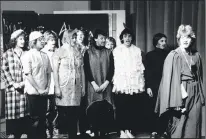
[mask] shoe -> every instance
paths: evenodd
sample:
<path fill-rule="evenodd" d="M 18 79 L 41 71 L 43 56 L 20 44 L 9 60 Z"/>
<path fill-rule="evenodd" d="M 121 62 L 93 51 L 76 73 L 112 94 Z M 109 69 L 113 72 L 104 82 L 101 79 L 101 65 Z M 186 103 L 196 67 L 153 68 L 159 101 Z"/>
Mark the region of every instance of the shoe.
<path fill-rule="evenodd" d="M 87 130 L 86 133 L 87 134 L 91 137 L 94 137 L 94 133 L 91 132 L 91 130 Z"/>
<path fill-rule="evenodd" d="M 12 135 L 8 135 L 7 138 L 13 138 L 14 139 L 14 135 L 10 134 Z"/>
<path fill-rule="evenodd" d="M 125 132 L 129 138 L 134 138 L 136 137 L 132 135 L 131 132 L 130 133 L 127 129 Z"/>
<path fill-rule="evenodd" d="M 157 132 L 152 132 L 150 138 L 155 139 L 157 136 Z"/>
<path fill-rule="evenodd" d="M 27 138 L 27 134 L 22 134 L 21 137 L 23 139 Z"/>
<path fill-rule="evenodd" d="M 124 131 L 120 131 L 120 138 L 129 138 L 129 137 Z"/>

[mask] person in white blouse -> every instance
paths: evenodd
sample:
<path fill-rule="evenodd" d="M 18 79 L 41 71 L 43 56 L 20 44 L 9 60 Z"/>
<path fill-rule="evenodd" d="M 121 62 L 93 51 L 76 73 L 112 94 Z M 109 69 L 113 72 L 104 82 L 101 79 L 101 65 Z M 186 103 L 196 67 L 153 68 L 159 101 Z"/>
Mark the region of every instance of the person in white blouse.
<path fill-rule="evenodd" d="M 134 39 L 134 36 L 132 32 L 127 28 L 125 28 L 121 33 L 119 38 L 122 44 L 118 46 L 113 50 L 114 60 L 114 67 L 113 85 L 114 99 L 116 110 L 116 118 L 118 125 L 119 130 L 120 128 L 120 138 L 134 138 L 134 135 L 130 131 L 136 129 L 136 125 L 138 124 L 137 120 L 140 120 L 138 118 L 141 114 L 141 104 L 140 104 L 142 96 L 141 94 L 145 91 L 145 86 L 144 71 L 145 69 L 142 60 L 141 49 L 131 43 Z M 138 111 L 138 115 L 136 114 Z"/>

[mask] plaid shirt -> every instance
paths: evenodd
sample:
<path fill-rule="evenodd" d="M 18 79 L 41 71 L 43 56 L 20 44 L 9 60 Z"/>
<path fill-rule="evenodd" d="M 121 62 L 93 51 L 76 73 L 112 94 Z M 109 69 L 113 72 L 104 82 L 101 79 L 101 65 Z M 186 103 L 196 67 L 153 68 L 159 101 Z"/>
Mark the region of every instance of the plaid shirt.
<path fill-rule="evenodd" d="M 9 49 L 3 54 L 2 59 L 2 71 L 4 76 L 6 89 L 5 100 L 5 115 L 6 119 L 17 119 L 21 117 L 23 117 L 28 114 L 27 111 L 26 106 L 27 108 L 25 95 L 23 89 L 20 91 L 15 90 L 13 86 L 12 87 L 13 83 L 18 83 L 23 81 L 23 70 L 22 65 L 20 59 L 14 50 L 15 49 Z"/>

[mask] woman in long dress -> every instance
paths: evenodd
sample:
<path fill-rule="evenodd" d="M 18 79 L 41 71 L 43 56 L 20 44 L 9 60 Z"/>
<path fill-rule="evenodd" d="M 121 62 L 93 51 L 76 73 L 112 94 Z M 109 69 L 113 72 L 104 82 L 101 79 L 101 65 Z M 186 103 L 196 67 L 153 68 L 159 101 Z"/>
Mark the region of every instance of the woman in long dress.
<path fill-rule="evenodd" d="M 63 137 L 62 135 L 68 134 L 70 139 L 76 138 L 77 132 L 77 123 L 79 115 L 79 108 L 83 90 L 82 81 L 83 68 L 82 63 L 83 65 L 83 59 L 81 54 L 76 48 L 76 36 L 74 36 L 75 30 L 71 31 L 72 30 L 67 30 L 64 32 L 63 39 L 63 46 L 62 46 L 58 49 L 57 49 L 53 55 L 53 64 L 55 88 L 56 102 L 59 118 L 59 128 L 60 138 Z"/>
<path fill-rule="evenodd" d="M 201 138 L 201 125 L 202 119 L 201 115 L 202 111 L 201 110 L 205 100 L 204 99 L 202 84 L 203 79 L 202 76 L 202 66 L 200 54 L 195 50 L 194 51 L 193 45 L 195 41 L 195 35 L 190 25 L 181 25 L 178 30 L 177 35 L 177 39 L 179 47 L 173 51 L 170 52 L 166 59 L 164 64 L 163 75 L 160 86 L 159 91 L 158 98 L 155 111 L 160 115 L 164 113 L 169 110 L 171 114 L 171 119 L 170 119 L 168 131 L 172 139 L 173 138 Z"/>

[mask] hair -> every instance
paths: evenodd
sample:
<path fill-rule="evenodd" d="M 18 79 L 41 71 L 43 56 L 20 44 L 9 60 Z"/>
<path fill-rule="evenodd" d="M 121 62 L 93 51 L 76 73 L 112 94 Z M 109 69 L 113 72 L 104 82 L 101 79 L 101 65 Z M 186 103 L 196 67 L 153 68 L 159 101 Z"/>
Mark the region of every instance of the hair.
<path fill-rule="evenodd" d="M 76 35 L 76 30 L 71 30 L 73 29 L 69 30 L 65 30 L 62 37 L 62 44 L 67 43 L 68 43 L 67 39 L 69 39 L 69 43 L 71 43 L 71 39 L 76 38 L 77 34 Z"/>
<path fill-rule="evenodd" d="M 114 46 L 113 49 L 116 47 L 116 40 L 112 37 L 108 37 L 105 39 L 108 39 L 108 41 L 112 42 Z"/>
<path fill-rule="evenodd" d="M 100 29 L 96 29 L 94 33 L 94 37 L 93 35 L 94 39 L 97 39 L 98 38 L 98 34 L 99 35 L 107 36 L 105 32 L 104 31 Z"/>
<path fill-rule="evenodd" d="M 191 42 L 189 48 L 188 46 L 188 51 L 193 54 L 196 52 L 197 52 L 196 45 L 195 47 L 196 38 L 192 37 L 189 35 L 187 35 L 191 38 Z M 179 42 L 180 38 L 177 39 L 178 46 L 179 46 Z"/>
<path fill-rule="evenodd" d="M 134 41 L 135 37 L 135 36 L 131 30 L 127 28 L 125 28 L 121 33 L 119 37 L 120 40 L 122 44 L 124 43 L 123 39 L 123 35 L 128 34 L 130 34 L 132 37 L 132 43 Z"/>
<path fill-rule="evenodd" d="M 153 45 L 156 49 L 156 45 L 157 45 L 159 40 L 164 37 L 165 38 L 167 39 L 166 35 L 161 33 L 158 33 L 154 35 L 153 38 Z"/>
<path fill-rule="evenodd" d="M 54 38 L 57 44 L 58 37 L 56 33 L 52 30 L 49 30 L 44 33 L 45 43 L 46 43 L 50 40 L 48 39 Z"/>
<path fill-rule="evenodd" d="M 89 43 L 89 32 L 85 30 L 82 28 L 80 28 L 80 30 L 79 28 L 75 34 L 79 33 L 77 32 L 82 32 L 84 34 L 84 38 L 83 43 L 86 47 Z"/>
<path fill-rule="evenodd" d="M 14 38 L 9 40 L 8 47 L 8 49 L 15 48 L 17 44 L 17 39 L 21 36 L 23 36 L 25 41 L 25 44 L 23 48 L 21 49 L 26 50 L 29 48 L 25 47 L 27 43 L 26 38 L 26 33 L 24 31 L 19 34 Z"/>
<path fill-rule="evenodd" d="M 188 46 L 188 51 L 192 53 L 193 55 L 196 51 L 197 52 L 196 48 L 194 44 L 195 44 L 196 40 L 195 34 L 191 26 L 190 25 L 186 25 L 182 24 L 183 25 L 180 25 L 178 29 L 177 34 L 176 36 L 178 45 L 179 45 L 179 41 L 182 35 L 185 35 L 191 38 L 191 42 L 189 48 Z"/>

